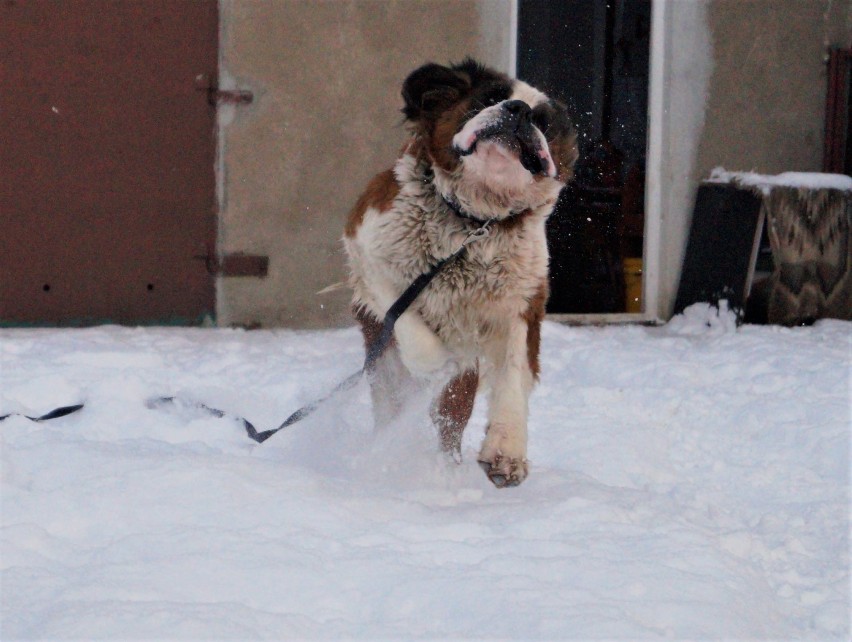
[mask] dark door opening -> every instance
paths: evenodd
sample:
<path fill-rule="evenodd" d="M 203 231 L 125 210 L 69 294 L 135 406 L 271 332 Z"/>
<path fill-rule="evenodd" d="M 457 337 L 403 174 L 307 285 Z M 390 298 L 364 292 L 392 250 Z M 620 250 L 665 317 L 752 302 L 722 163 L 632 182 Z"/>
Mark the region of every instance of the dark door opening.
<path fill-rule="evenodd" d="M 519 0 L 517 77 L 539 86 L 568 105 L 579 133 L 580 153 L 575 180 L 563 193 L 547 227 L 551 258 L 551 297 L 547 307 L 549 313 L 608 313 L 641 311 L 641 261 L 643 245 L 651 9 L 651 0 Z"/>
<path fill-rule="evenodd" d="M 214 282 L 204 259 L 215 247 L 215 110 L 199 81 L 217 77 L 218 11 L 217 0 L 146 0 L 142 2 L 119 0 L 11 0 L 0 5 L 0 124 L 4 144 L 0 146 L 2 233 L 0 237 L 0 325 L 82 325 L 107 322 L 130 324 L 196 324 L 214 315 Z"/>
<path fill-rule="evenodd" d="M 852 48 L 834 48 L 829 51 L 824 150 L 823 171 L 830 173 L 842 173 L 852 176 L 852 133 L 849 128 L 852 123 Z"/>

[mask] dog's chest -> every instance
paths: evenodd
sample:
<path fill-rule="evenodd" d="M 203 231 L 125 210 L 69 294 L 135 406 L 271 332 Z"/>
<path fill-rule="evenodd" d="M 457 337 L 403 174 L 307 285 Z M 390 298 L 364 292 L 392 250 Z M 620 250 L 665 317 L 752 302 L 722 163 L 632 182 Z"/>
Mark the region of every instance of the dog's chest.
<path fill-rule="evenodd" d="M 523 221 L 495 225 L 488 235 L 471 243 L 460 257 L 443 268 L 418 299 L 416 307 L 426 322 L 447 341 L 458 342 L 499 327 L 523 314 L 547 277 L 548 260 L 543 218 L 532 218 Z M 418 264 L 429 263 L 452 254 L 461 244 L 473 226 L 467 224 L 448 227 L 445 220 L 425 222 L 407 241 L 411 257 L 418 257 Z M 417 278 L 416 270 L 407 270 L 409 279 Z"/>
<path fill-rule="evenodd" d="M 460 258 L 448 265 L 437 277 L 434 290 L 437 295 L 449 298 L 454 306 L 487 304 L 499 308 L 515 304 L 517 299 L 524 299 L 533 291 L 543 275 L 546 264 L 546 256 L 542 256 L 543 246 L 539 247 L 525 238 L 514 238 L 499 230 L 491 232 L 488 237 L 470 244 Z"/>

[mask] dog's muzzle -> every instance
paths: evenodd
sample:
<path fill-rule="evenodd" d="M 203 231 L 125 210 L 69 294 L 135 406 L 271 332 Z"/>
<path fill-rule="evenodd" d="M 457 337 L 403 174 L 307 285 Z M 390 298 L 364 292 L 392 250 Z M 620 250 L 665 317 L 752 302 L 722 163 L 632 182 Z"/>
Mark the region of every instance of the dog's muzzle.
<path fill-rule="evenodd" d="M 491 140 L 516 153 L 522 166 L 533 175 L 543 174 L 552 177 L 556 177 L 556 170 L 545 137 L 532 122 L 532 110 L 528 104 L 519 100 L 509 100 L 500 105 L 496 114 L 483 112 L 480 116 L 469 121 L 453 139 L 453 147 L 460 156 L 466 156 L 475 152 L 479 141 Z"/>

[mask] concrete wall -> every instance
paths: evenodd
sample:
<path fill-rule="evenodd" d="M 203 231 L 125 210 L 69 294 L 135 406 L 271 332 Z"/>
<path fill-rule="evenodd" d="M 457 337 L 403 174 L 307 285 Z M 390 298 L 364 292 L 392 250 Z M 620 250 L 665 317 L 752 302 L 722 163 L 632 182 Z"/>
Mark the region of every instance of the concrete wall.
<path fill-rule="evenodd" d="M 268 278 L 219 278 L 217 323 L 294 327 L 324 327 L 350 324 L 347 290 L 319 296 L 315 292 L 346 277 L 340 239 L 346 214 L 371 176 L 391 165 L 403 140 L 400 87 L 407 74 L 422 63 L 457 61 L 469 54 L 506 71 L 511 67 L 510 42 L 512 3 L 508 0 L 220 0 L 220 64 L 223 88 L 247 88 L 255 93 L 253 105 L 223 109 L 220 118 L 220 253 L 243 252 L 270 256 Z"/>
<path fill-rule="evenodd" d="M 445 62 L 472 55 L 503 70 L 512 70 L 513 0 L 221 0 L 221 81 L 225 88 L 248 88 L 256 94 L 251 106 L 223 109 L 220 119 L 220 251 L 264 254 L 270 256 L 270 275 L 267 279 L 219 278 L 217 319 L 220 325 L 241 324 L 294 327 L 325 327 L 349 324 L 347 291 L 319 296 L 315 292 L 345 277 L 339 240 L 345 216 L 369 177 L 391 164 L 402 140 L 399 88 L 407 73 L 426 60 Z M 657 0 L 654 11 L 662 11 L 661 32 L 652 36 L 661 63 L 657 129 L 650 134 L 657 158 L 649 158 L 649 195 L 655 194 L 657 244 L 647 244 L 655 256 L 646 256 L 647 274 L 658 294 L 647 314 L 667 319 L 676 294 L 697 184 L 714 166 L 771 173 L 790 170 L 819 171 L 821 162 L 826 74 L 824 55 L 828 46 L 852 44 L 852 0 Z"/>
<path fill-rule="evenodd" d="M 730 170 L 752 170 L 764 173 L 821 171 L 826 83 L 825 54 L 829 46 L 850 46 L 852 42 L 852 0 L 667 0 L 665 86 L 662 152 L 661 242 L 660 246 L 658 316 L 667 319 L 673 305 L 679 278 L 697 185 L 717 165 Z"/>

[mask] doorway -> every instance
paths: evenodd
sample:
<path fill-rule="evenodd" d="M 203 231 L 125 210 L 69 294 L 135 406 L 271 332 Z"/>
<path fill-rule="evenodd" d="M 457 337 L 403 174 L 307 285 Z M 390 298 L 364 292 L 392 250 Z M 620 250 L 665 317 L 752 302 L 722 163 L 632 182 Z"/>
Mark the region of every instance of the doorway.
<path fill-rule="evenodd" d="M 217 0 L 127 2 L 123 0 L 8 0 L 0 5 L 0 124 L 5 142 L 0 146 L 2 233 L 0 237 L 0 325 L 76 326 L 100 323 L 193 325 L 215 316 L 214 276 L 207 269 L 216 239 L 215 162 L 215 106 L 208 99 L 209 82 L 217 77 L 218 11 Z"/>
<path fill-rule="evenodd" d="M 577 164 L 575 180 L 564 190 L 548 225 L 548 239 L 551 256 L 551 292 L 548 314 L 640 313 L 643 309 L 642 292 L 648 106 L 650 66 L 651 0 L 518 0 L 517 75 L 563 101 L 569 108 L 579 132 L 580 159 Z"/>

